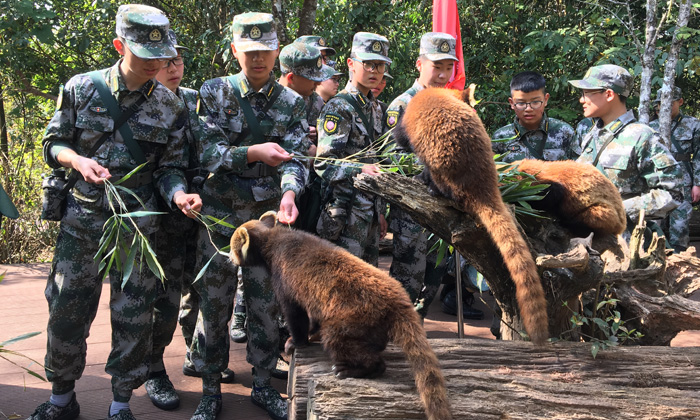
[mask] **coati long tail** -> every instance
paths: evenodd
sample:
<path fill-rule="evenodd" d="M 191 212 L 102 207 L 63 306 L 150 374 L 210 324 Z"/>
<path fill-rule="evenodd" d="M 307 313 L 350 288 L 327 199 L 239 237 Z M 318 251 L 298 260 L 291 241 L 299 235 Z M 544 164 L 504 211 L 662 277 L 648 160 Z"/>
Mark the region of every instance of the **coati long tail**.
<path fill-rule="evenodd" d="M 493 241 L 500 251 L 506 266 L 516 287 L 516 297 L 525 328 L 534 344 L 541 345 L 548 339 L 548 321 L 546 300 L 537 269 L 527 244 L 518 230 L 512 216 L 502 201 L 496 200 L 489 205 L 473 202 L 468 204 L 478 216 L 480 221 L 484 224 Z"/>
<path fill-rule="evenodd" d="M 417 319 L 410 320 L 400 316 L 394 321 L 390 339 L 403 350 L 413 371 L 417 390 L 423 404 L 428 420 L 449 420 L 453 419 L 447 395 L 445 381 L 439 366 L 437 358 L 429 344 L 424 331 L 419 322 L 417 313 L 410 306 L 408 312 L 400 310 L 400 314 L 407 313 Z"/>

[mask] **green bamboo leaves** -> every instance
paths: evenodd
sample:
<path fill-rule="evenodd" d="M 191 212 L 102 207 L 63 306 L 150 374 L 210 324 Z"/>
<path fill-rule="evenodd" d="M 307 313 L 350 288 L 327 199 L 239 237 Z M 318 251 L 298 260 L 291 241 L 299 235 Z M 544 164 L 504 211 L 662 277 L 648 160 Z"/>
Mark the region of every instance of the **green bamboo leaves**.
<path fill-rule="evenodd" d="M 146 209 L 145 203 L 131 190 L 121 185 L 147 164 L 143 163 L 116 182 L 104 181 L 105 193 L 109 207 L 113 214 L 105 223 L 103 227 L 103 234 L 100 240 L 98 250 L 93 259 L 100 264 L 98 268 L 104 279 L 109 274 L 110 270 L 114 269 L 121 273 L 121 287 L 124 287 L 131 275 L 136 264 L 142 269 L 144 261 L 149 270 L 161 281 L 165 281 L 165 276 L 162 266 L 158 261 L 155 253 L 146 236 L 138 227 L 134 219 L 162 214 L 163 212 L 144 210 L 129 212 L 126 204 L 120 193 L 133 197 L 141 206 L 141 208 Z"/>

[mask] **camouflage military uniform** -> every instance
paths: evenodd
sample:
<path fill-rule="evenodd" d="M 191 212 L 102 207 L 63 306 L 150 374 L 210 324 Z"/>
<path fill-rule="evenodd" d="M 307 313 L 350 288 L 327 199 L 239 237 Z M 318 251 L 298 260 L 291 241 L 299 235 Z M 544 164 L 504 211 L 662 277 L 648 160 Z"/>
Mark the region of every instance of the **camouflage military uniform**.
<path fill-rule="evenodd" d="M 260 163 L 247 164 L 247 147 L 261 142 L 246 134 L 248 125 L 232 90 L 233 83 L 240 87 L 241 95 L 249 100 L 254 112 L 261 113 L 276 88 L 283 91 L 259 122 L 265 141 L 278 143 L 286 150 L 298 155 L 304 155 L 303 142 L 308 132 L 308 126 L 304 117 L 304 103 L 299 95 L 281 86 L 272 78 L 258 91 L 253 91 L 243 72 L 231 77 L 223 77 L 206 81 L 200 89 L 200 116 L 206 123 L 206 130 L 220 129 L 226 137 L 222 142 L 205 144 L 201 164 L 214 174 L 204 184 L 202 194 L 203 204 L 202 213 L 216 217 L 236 226 L 260 216 L 267 211 L 278 210 L 281 196 L 287 191 L 301 192 L 307 176 L 307 171 L 303 163 L 295 158 L 274 168 Z M 217 255 L 211 262 L 201 280 L 194 283 L 194 288 L 201 296 L 199 316 L 191 349 L 191 357 L 197 371 L 202 372 L 204 395 L 220 394 L 219 374 L 227 367 L 229 343 L 227 324 L 231 316 L 234 295 L 237 283 L 237 269 L 225 256 Z M 279 330 L 275 316 L 278 311 L 266 269 L 258 267 L 247 268 L 243 269 L 244 295 L 247 309 L 248 337 L 247 361 L 258 369 L 270 370 L 275 367 L 278 356 Z M 199 228 L 197 266 L 202 267 L 217 251 L 211 243 L 206 228 Z M 215 224 L 211 236 L 218 249 L 228 245 L 234 229 Z"/>
<path fill-rule="evenodd" d="M 573 155 L 571 149 L 575 143 L 575 135 L 574 130 L 568 123 L 552 118 L 548 118 L 545 113 L 538 129 L 529 131 L 520 125 L 517 118 L 513 123 L 499 129 L 493 134 L 492 147 L 494 153 L 502 154 L 508 153 L 500 159 L 507 163 L 524 159 L 537 159 L 551 161 L 571 159 Z M 507 141 L 497 141 L 495 140 L 512 139 Z"/>
<path fill-rule="evenodd" d="M 634 219 L 640 204 L 644 207 L 644 202 L 652 198 L 651 192 L 655 189 L 662 189 L 668 191 L 676 201 L 681 198 L 683 185 L 681 169 L 655 132 L 647 126 L 637 122 L 631 110 L 603 128 L 601 119 L 594 119 L 595 124 L 583 138 L 581 148 L 583 152 L 577 161 L 592 164 L 602 144 L 612 135 L 612 140 L 600 155 L 596 167 L 612 181 L 622 196 L 623 200 L 634 199 L 636 203 L 633 209 L 629 205 L 632 201 L 625 201 L 628 216 Z M 634 226 L 628 226 L 629 231 Z"/>
<path fill-rule="evenodd" d="M 399 281 L 407 291 L 412 302 L 416 300 L 423 286 L 425 278 L 428 233 L 406 213 L 399 206 L 391 205 L 390 220 L 389 228 L 393 235 L 392 263 L 390 267 L 390 275 Z M 398 124 L 409 101 L 420 91 L 425 88 L 416 80 L 410 88 L 391 102 L 384 115 L 384 121 L 387 129 L 392 129 Z M 396 149 L 398 153 L 408 152 Z M 438 286 L 441 279 L 437 278 Z"/>
<path fill-rule="evenodd" d="M 53 263 L 45 293 L 49 304 L 48 340 L 46 362 L 46 377 L 53 382 L 53 393 L 58 394 L 69 392 L 82 373 L 85 361 L 86 339 L 97 309 L 101 286 L 97 265 L 92 259 L 96 252 L 104 223 L 111 214 L 103 187 L 80 179 L 67 197 L 67 208 L 61 223 Z M 147 269 L 135 269 L 127 283 L 121 288 L 121 275 L 115 270 L 110 271 L 111 297 L 110 301 L 113 345 L 105 370 L 111 375 L 115 401 L 128 401 L 132 391 L 144 382 L 148 373 L 148 357 L 152 344 L 151 327 L 157 280 Z M 151 210 L 157 209 L 157 193 L 170 207 L 175 191 L 187 189 L 183 171 L 187 167 L 188 157 L 184 134 L 186 115 L 182 102 L 165 87 L 156 83 L 149 97 L 127 123 L 154 170 L 152 183 L 145 177 L 131 188 Z M 113 131 L 114 123 L 89 77 L 83 74 L 72 78 L 59 95 L 57 110 L 47 128 L 43 142 L 46 162 L 53 168 L 61 167 L 56 157 L 63 149 L 71 149 L 84 157 L 103 133 Z M 103 144 L 91 158 L 110 171 L 114 181 L 138 166 L 118 131 L 114 137 Z M 119 70 L 119 63 L 100 72 L 123 110 L 147 92 L 148 84 L 134 92 L 128 90 Z M 154 234 L 158 226 L 158 218 L 152 216 L 135 219 L 139 229 L 146 235 Z M 123 193 L 123 199 L 131 210 L 141 209 L 140 203 Z"/>
<path fill-rule="evenodd" d="M 322 238 L 333 241 L 353 254 L 374 265 L 378 265 L 378 216 L 383 210 L 381 202 L 377 197 L 357 190 L 352 185 L 354 176 L 361 172 L 361 167 L 357 164 L 342 162 L 330 162 L 324 159 L 316 159 L 315 170 L 325 183 L 332 188 L 332 198 L 322 213 L 317 226 L 317 232 Z M 342 158 L 362 152 L 358 159 L 365 164 L 374 164 L 378 162 L 377 158 L 361 156 L 372 154 L 370 134 L 352 105 L 342 98 L 337 96 L 328 101 L 323 110 L 319 121 L 322 125 L 318 132 L 317 157 L 328 158 Z M 383 130 L 380 106 L 369 91 L 369 97 L 363 94 L 349 81 L 344 90 L 339 93 L 352 95 L 372 124 L 375 139 L 381 135 Z"/>
<path fill-rule="evenodd" d="M 677 208 L 669 213 L 668 224 L 668 239 L 671 246 L 678 251 L 686 250 L 689 245 L 689 223 L 693 208 L 691 190 L 693 186 L 700 184 L 700 120 L 680 113 L 677 117 L 673 119 L 671 123 L 673 140 L 680 145 L 681 150 L 677 149 L 675 144 L 671 141 L 670 150 L 678 163 L 683 175 L 683 200 Z M 660 121 L 656 120 L 649 124 L 651 128 L 658 130 Z"/>
<path fill-rule="evenodd" d="M 309 125 L 316 126 L 318 119 L 323 108 L 325 103 L 319 94 L 314 91 L 310 96 L 304 99 L 305 104 L 306 108 L 306 118 Z"/>
<path fill-rule="evenodd" d="M 187 217 L 178 209 L 171 210 L 163 208 L 168 213 L 162 216 L 160 226 L 155 235 L 155 251 L 161 264 L 167 279 L 163 287 L 158 287 L 158 296 L 154 306 L 153 351 L 151 358 L 151 372 L 160 372 L 164 370 L 163 358 L 164 350 L 170 343 L 177 324 L 180 307 L 181 294 L 183 289 L 188 297 L 184 299 L 186 309 L 180 319 L 186 343 L 190 344 L 198 306 L 198 298 L 192 302 L 190 287 L 196 273 L 194 273 L 197 225 L 194 220 Z M 189 157 L 187 176 L 189 182 L 190 192 L 200 192 L 193 188 L 192 179 L 194 168 L 199 168 L 198 160 L 197 141 L 200 122 L 196 110 L 199 95 L 196 90 L 179 87 L 176 94 L 186 106 L 188 113 L 187 127 L 185 132 Z M 187 315 L 194 312 L 194 317 Z"/>

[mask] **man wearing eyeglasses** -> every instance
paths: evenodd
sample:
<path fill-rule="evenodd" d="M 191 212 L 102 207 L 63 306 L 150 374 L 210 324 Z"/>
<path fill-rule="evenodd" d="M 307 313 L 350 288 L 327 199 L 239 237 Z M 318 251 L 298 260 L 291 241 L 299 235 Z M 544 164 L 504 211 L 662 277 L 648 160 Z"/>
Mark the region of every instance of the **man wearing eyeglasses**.
<path fill-rule="evenodd" d="M 340 83 L 343 73 L 337 71 L 337 62 L 332 60 L 327 60 L 327 65 L 335 70 L 335 71 L 332 77 L 320 83 L 316 89 L 316 93 L 322 98 L 324 104 L 334 96 L 338 93 Z"/>
<path fill-rule="evenodd" d="M 580 155 L 576 161 L 593 164 L 611 180 L 621 194 L 629 220 L 627 227 L 629 233 L 639 218 L 640 209 L 644 209 L 649 228 L 663 236 L 663 233 L 653 221 L 663 219 L 669 211 L 676 207 L 682 200 L 683 177 L 680 167 L 655 131 L 648 126 L 637 122 L 632 111 L 627 109 L 626 101 L 632 90 L 634 82 L 629 72 L 620 66 L 607 64 L 589 68 L 583 79 L 568 81 L 575 87 L 581 89 L 579 101 L 582 105 L 584 117 L 591 118 L 591 128 L 580 140 Z"/>
<path fill-rule="evenodd" d="M 575 136 L 574 130 L 569 124 L 554 118 L 548 117 L 545 112 L 549 96 L 546 90 L 546 82 L 543 76 L 533 71 L 526 71 L 517 74 L 511 79 L 510 90 L 511 95 L 508 99 L 511 108 L 515 114 L 514 122 L 495 131 L 492 138 L 492 148 L 495 153 L 504 155 L 500 160 L 504 162 L 511 162 L 527 158 L 551 161 L 568 159 L 572 157 L 571 150 Z"/>
<path fill-rule="evenodd" d="M 361 172 L 375 177 L 380 171 L 372 143 L 383 133 L 381 109 L 371 90 L 379 85 L 387 66 L 391 61 L 388 57 L 389 41 L 384 37 L 373 33 L 359 32 L 354 35 L 351 53 L 347 63 L 354 76 L 340 93 L 328 101 L 321 114 L 315 170 L 324 182 L 324 189 L 330 197 L 323 210 L 317 225 L 317 232 L 320 236 L 337 244 L 357 256 L 374 265 L 378 265 L 378 243 L 380 236 L 384 236 L 387 228 L 381 201 L 376 196 L 358 191 L 352 186 L 353 178 Z M 353 161 L 342 160 L 352 155 Z"/>
<path fill-rule="evenodd" d="M 128 205 L 126 211 L 156 210 L 158 194 L 170 209 L 178 209 L 187 215 L 201 207 L 199 195 L 186 193 L 187 152 L 184 133 L 186 116 L 185 105 L 169 90 L 153 80 L 164 64 L 178 55 L 168 37 L 169 21 L 159 9 L 143 5 L 120 5 L 116 18 L 116 38 L 112 43 L 122 58 L 113 66 L 95 73 L 75 75 L 59 93 L 56 110 L 43 139 L 44 158 L 51 168 L 69 168 L 79 173 L 78 181 L 67 195 L 45 294 L 49 305 L 48 337 L 45 364 L 47 378 L 53 384 L 50 400 L 41 404 L 29 418 L 34 420 L 73 419 L 79 416 L 80 410 L 74 389 L 85 368 L 87 337 L 98 306 L 102 285 L 102 273 L 93 257 L 97 253 L 104 224 L 111 215 L 103 183 L 107 178 L 113 182 L 135 169 L 141 160 L 149 162 L 141 171 L 121 184 L 132 190 L 138 199 L 122 192 L 121 199 Z M 135 418 L 128 407 L 132 392 L 147 380 L 152 342 L 153 305 L 160 282 L 148 269 L 135 267 L 129 278 L 122 282 L 122 273 L 113 266 L 110 270 L 112 346 L 105 369 L 111 376 L 113 399 L 107 416 L 111 419 L 129 420 Z M 143 234 L 150 236 L 158 229 L 158 217 L 146 216 L 134 222 Z M 111 101 L 116 114 L 133 106 L 136 110 L 118 130 L 109 111 Z"/>

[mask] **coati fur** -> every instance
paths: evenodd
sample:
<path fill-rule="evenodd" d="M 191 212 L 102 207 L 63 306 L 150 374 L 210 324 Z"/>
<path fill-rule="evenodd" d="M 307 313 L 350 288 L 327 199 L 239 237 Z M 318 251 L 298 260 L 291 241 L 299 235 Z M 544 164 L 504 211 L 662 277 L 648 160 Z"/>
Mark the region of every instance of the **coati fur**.
<path fill-rule="evenodd" d="M 539 181 L 550 185 L 543 200 L 530 202 L 533 207 L 553 213 L 560 221 L 563 226 L 567 227 L 579 236 L 588 236 L 591 232 L 602 235 L 608 234 L 619 235 L 626 229 L 626 212 L 619 192 L 612 182 L 592 165 L 570 161 L 546 161 L 528 159 L 512 163 L 517 170 L 532 175 Z"/>
<path fill-rule="evenodd" d="M 536 266 L 527 244 L 518 229 L 513 217 L 504 204 L 498 186 L 498 178 L 489 136 L 475 110 L 466 103 L 470 94 L 469 89 L 462 92 L 441 88 L 429 88 L 417 93 L 408 104 L 400 124 L 394 134 L 397 144 L 404 149 L 412 149 L 425 166 L 425 171 L 418 177 L 427 183 L 432 194 L 438 193 L 454 200 L 462 210 L 476 217 L 483 224 L 501 253 L 505 264 L 516 287 L 516 296 L 522 320 L 531 341 L 537 345 L 542 345 L 549 337 L 546 299 Z"/>
<path fill-rule="evenodd" d="M 429 420 L 448 420 L 453 418 L 447 396 L 445 382 L 436 357 L 428 342 L 418 315 L 402 285 L 383 271 L 367 263 L 334 244 L 311 234 L 276 224 L 275 212 L 267 212 L 258 220 L 249 221 L 238 227 L 231 238 L 230 257 L 233 263 L 240 266 L 265 266 L 270 273 L 275 294 L 285 316 L 291 336 L 287 343 L 286 350 L 308 345 L 309 317 L 319 324 L 322 344 L 334 362 L 333 370 L 337 377 L 377 377 L 385 371 L 385 364 L 380 354 L 391 340 L 403 350 L 414 373 L 416 386 Z"/>

